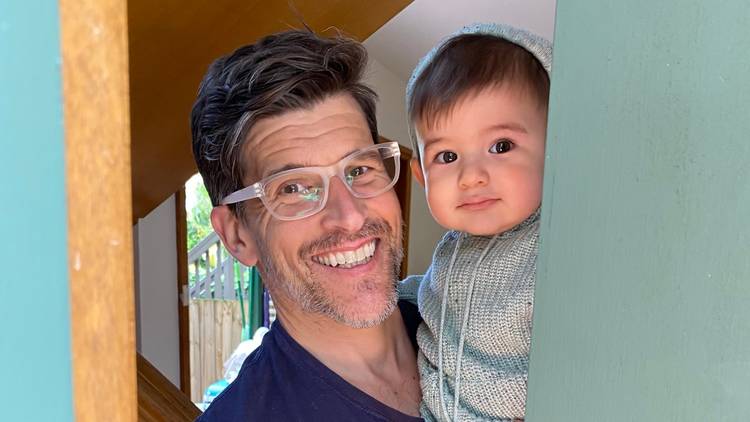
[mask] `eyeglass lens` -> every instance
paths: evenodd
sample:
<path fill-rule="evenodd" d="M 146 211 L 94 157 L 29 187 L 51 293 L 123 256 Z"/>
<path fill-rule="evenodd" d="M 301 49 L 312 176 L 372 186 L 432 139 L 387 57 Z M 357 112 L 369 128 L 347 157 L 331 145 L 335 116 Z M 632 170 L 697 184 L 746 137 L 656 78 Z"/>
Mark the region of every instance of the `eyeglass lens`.
<path fill-rule="evenodd" d="M 264 185 L 264 199 L 271 212 L 282 217 L 301 217 L 322 207 L 321 201 L 326 197 L 325 188 L 327 183 L 319 173 L 312 171 L 301 169 L 297 171 L 288 172 L 270 180 Z M 346 158 L 343 179 L 354 196 L 361 198 L 366 198 L 375 196 L 381 193 L 391 185 L 395 177 L 398 160 L 387 148 L 376 148 L 368 151 L 364 151 Z"/>

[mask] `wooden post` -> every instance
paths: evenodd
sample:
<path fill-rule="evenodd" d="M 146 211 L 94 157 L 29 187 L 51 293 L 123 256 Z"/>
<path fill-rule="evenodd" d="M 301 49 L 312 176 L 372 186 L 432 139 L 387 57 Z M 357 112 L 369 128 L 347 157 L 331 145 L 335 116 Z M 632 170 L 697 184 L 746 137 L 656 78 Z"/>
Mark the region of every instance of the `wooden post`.
<path fill-rule="evenodd" d="M 133 263 L 131 201 L 129 109 L 128 83 L 127 9 L 125 0 L 60 0 L 67 199 L 68 205 L 68 246 L 72 326 L 73 386 L 76 421 L 133 421 L 136 417 L 136 385 Z"/>
<path fill-rule="evenodd" d="M 180 390 L 188 397 L 190 397 L 190 367 L 189 324 L 189 312 L 188 305 L 190 300 L 188 286 L 187 219 L 185 205 L 185 188 L 184 187 L 175 193 L 175 205 L 177 264 L 177 293 L 179 297 L 178 308 L 179 340 L 179 345 L 180 363 L 179 367 L 180 377 Z"/>

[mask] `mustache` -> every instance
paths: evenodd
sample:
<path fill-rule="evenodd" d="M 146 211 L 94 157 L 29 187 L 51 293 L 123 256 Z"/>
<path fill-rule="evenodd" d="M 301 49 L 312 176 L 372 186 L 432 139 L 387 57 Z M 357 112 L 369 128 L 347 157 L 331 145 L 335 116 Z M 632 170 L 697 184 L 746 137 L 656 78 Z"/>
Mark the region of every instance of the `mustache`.
<path fill-rule="evenodd" d="M 385 236 L 389 237 L 393 236 L 393 229 L 389 223 L 383 219 L 367 219 L 360 230 L 355 233 L 351 233 L 341 230 L 334 231 L 327 234 L 319 239 L 305 243 L 300 249 L 300 256 L 314 255 L 316 252 L 333 248 L 342 243 L 347 242 L 353 242 L 362 239 L 372 237 L 381 237 Z"/>

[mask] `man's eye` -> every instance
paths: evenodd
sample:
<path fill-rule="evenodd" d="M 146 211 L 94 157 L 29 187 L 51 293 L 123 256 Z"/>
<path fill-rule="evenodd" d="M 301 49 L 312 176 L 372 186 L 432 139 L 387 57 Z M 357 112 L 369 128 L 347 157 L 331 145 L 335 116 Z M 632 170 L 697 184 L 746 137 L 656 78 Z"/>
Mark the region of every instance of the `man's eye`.
<path fill-rule="evenodd" d="M 287 184 L 282 186 L 280 191 L 284 194 L 293 194 L 303 192 L 307 189 L 306 188 L 297 183 L 290 183 L 292 184 Z"/>
<path fill-rule="evenodd" d="M 506 139 L 502 139 L 494 143 L 488 152 L 499 154 L 505 153 L 511 150 L 514 146 L 512 141 Z"/>
<path fill-rule="evenodd" d="M 450 163 L 457 160 L 458 156 L 455 152 L 449 151 L 445 151 L 438 153 L 435 158 L 436 162 L 445 164 Z"/>
<path fill-rule="evenodd" d="M 352 178 L 355 178 L 363 175 L 369 171 L 370 170 L 368 167 L 362 166 L 357 166 L 359 167 L 352 168 L 349 172 L 348 176 Z"/>
<path fill-rule="evenodd" d="M 301 199 L 309 201 L 319 201 L 322 187 L 308 186 L 298 183 L 289 183 L 281 186 L 280 185 L 278 198 L 286 198 L 283 200 L 297 200 Z"/>

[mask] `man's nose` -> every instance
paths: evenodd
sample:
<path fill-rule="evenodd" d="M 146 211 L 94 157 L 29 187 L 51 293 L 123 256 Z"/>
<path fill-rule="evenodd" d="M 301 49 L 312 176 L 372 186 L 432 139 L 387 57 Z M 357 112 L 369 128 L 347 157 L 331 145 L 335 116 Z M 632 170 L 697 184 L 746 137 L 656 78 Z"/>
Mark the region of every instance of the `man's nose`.
<path fill-rule="evenodd" d="M 323 212 L 323 224 L 326 229 L 332 230 L 336 229 L 343 230 L 347 232 L 355 232 L 361 229 L 366 219 L 366 207 L 364 200 L 354 197 L 342 180 L 338 177 L 332 177 L 329 184 L 328 200 Z"/>
<path fill-rule="evenodd" d="M 481 160 L 477 160 L 467 161 L 465 160 L 460 170 L 458 182 L 460 189 L 470 189 L 472 188 L 486 186 L 489 181 L 489 174 L 486 168 L 486 164 L 481 162 Z"/>

